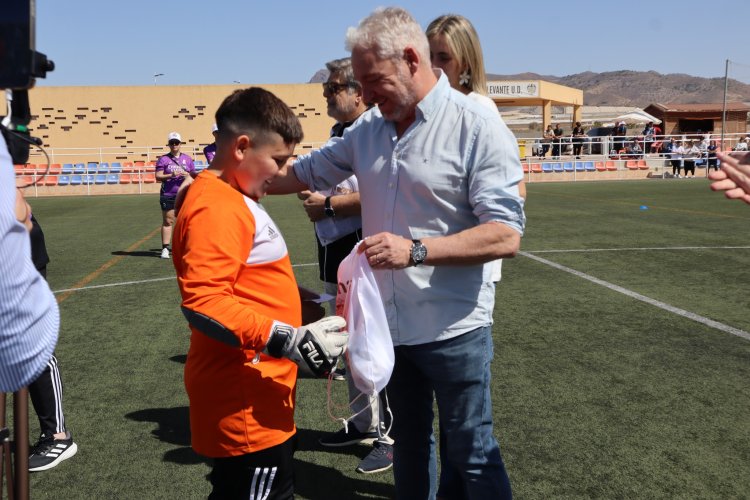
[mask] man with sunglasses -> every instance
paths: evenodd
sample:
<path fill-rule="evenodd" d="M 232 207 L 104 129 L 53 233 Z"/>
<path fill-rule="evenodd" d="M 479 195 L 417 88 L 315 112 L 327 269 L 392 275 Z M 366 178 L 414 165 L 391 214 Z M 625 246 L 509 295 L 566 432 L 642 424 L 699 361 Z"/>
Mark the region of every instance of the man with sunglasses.
<path fill-rule="evenodd" d="M 187 176 L 195 177 L 196 173 L 193 160 L 190 156 L 180 152 L 180 147 L 182 142 L 180 134 L 176 132 L 169 132 L 168 140 L 169 153 L 160 157 L 157 162 L 155 174 L 156 180 L 162 183 L 160 194 L 160 202 L 163 218 L 161 230 L 162 244 L 161 259 L 170 259 L 170 252 L 169 247 L 172 234 L 172 230 L 175 220 L 175 200 L 181 184 Z"/>
<path fill-rule="evenodd" d="M 304 191 L 299 194 L 309 218 L 315 225 L 320 275 L 326 293 L 335 297 L 337 293 L 337 273 L 340 263 L 351 251 L 354 246 L 362 237 L 362 225 L 359 190 L 356 176 L 351 176 L 330 189 L 316 192 Z M 341 447 L 361 443 L 368 444 L 373 443 L 373 448 L 355 469 L 361 473 L 373 473 L 388 470 L 392 465 L 392 440 L 382 432 L 385 422 L 382 423 L 383 412 L 378 397 L 371 401 L 359 392 L 347 372 L 350 406 L 355 415 L 347 428 L 320 439 L 321 445 L 328 447 Z M 341 137 L 346 129 L 360 117 L 368 108 L 363 98 L 360 84 L 354 77 L 350 58 L 342 58 L 325 63 L 330 75 L 323 85 L 323 95 L 326 99 L 328 115 L 337 121 L 331 131 L 331 137 Z M 335 312 L 335 298 L 328 303 L 331 315 Z"/>

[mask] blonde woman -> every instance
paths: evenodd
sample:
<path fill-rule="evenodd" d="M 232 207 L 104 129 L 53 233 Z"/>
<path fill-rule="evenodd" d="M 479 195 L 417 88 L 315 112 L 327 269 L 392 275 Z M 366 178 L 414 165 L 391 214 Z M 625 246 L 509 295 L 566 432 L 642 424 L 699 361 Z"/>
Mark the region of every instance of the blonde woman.
<path fill-rule="evenodd" d="M 487 95 L 487 84 L 481 46 L 477 33 L 469 20 L 459 15 L 442 15 L 431 22 L 426 31 L 429 43 L 432 67 L 441 69 L 446 75 L 452 87 L 481 104 L 497 112 L 497 106 Z M 501 260 L 492 262 L 492 281 L 499 282 L 501 278 Z M 521 181 L 518 186 L 521 197 L 526 198 L 525 182 Z"/>

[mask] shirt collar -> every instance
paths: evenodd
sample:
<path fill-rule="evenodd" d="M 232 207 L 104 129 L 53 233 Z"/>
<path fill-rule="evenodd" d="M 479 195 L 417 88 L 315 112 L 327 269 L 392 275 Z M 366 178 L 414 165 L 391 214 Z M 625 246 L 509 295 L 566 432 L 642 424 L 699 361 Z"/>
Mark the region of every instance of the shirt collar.
<path fill-rule="evenodd" d="M 433 87 L 421 101 L 416 105 L 417 109 L 422 116 L 424 120 L 429 120 L 430 117 L 436 113 L 439 106 L 449 92 L 451 87 L 447 77 L 441 69 L 434 69 L 433 72 L 438 79 L 437 83 Z"/>

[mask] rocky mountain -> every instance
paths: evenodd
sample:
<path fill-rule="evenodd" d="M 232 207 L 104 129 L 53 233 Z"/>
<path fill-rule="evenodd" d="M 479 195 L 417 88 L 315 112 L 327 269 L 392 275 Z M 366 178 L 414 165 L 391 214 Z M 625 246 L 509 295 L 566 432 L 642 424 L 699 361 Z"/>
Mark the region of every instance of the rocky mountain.
<path fill-rule="evenodd" d="M 601 73 L 586 72 L 569 75 L 562 77 L 532 73 L 523 73 L 511 75 L 487 74 L 488 80 L 544 80 L 584 90 L 584 101 L 585 105 L 616 106 L 633 106 L 643 108 L 653 103 L 718 103 L 723 101 L 724 78 L 706 78 L 693 76 L 686 74 L 663 74 L 653 71 L 644 72 L 638 71 L 621 70 Z M 727 98 L 728 102 L 750 102 L 750 85 L 729 78 Z M 328 75 L 327 70 L 321 69 L 310 79 L 310 83 L 320 83 L 325 81 Z"/>
<path fill-rule="evenodd" d="M 682 74 L 661 74 L 654 71 L 643 72 L 637 71 L 622 70 L 602 73 L 586 72 L 561 77 L 550 75 L 541 75 L 533 73 L 524 73 L 513 75 L 487 74 L 489 80 L 540 79 L 584 90 L 584 104 L 589 105 L 614 106 L 634 106 L 643 108 L 653 103 L 718 103 L 723 101 L 724 78 L 705 78 Z M 727 101 L 732 102 L 742 101 L 750 103 L 750 85 L 729 78 Z"/>

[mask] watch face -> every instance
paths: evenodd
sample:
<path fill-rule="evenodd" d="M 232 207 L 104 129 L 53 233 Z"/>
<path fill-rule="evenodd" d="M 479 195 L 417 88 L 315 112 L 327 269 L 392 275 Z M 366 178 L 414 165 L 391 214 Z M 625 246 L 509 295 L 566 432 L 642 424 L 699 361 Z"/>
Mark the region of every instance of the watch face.
<path fill-rule="evenodd" d="M 420 263 L 424 261 L 426 257 L 427 252 L 426 248 L 423 244 L 419 243 L 415 243 L 412 249 L 412 258 L 415 263 Z"/>

